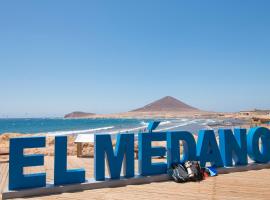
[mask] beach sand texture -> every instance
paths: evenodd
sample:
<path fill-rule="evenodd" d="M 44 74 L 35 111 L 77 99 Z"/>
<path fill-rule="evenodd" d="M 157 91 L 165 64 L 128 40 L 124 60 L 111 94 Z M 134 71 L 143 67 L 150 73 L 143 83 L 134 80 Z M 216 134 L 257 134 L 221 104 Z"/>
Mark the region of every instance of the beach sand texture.
<path fill-rule="evenodd" d="M 131 185 L 123 187 L 99 189 L 53 195 L 27 198 L 32 200 L 59 200 L 70 199 L 74 200 L 103 199 L 128 200 L 147 199 L 157 200 L 164 199 L 168 200 L 183 199 L 269 199 L 270 191 L 269 189 L 270 185 L 270 169 L 263 169 L 263 170 L 240 172 L 220 175 L 216 177 L 211 177 L 201 182 L 194 182 L 182 184 L 178 184 L 171 181 L 138 185 Z M 68 156 L 68 166 L 71 168 L 85 168 L 87 178 L 93 177 L 93 158 L 78 158 L 75 156 Z M 53 177 L 53 156 L 45 156 L 45 167 L 32 167 L 25 170 L 26 173 L 42 171 L 46 171 L 47 175 L 47 182 L 52 181 Z M 0 185 L 1 193 L 6 186 L 8 178 L 8 163 L 0 163 L 1 180 Z"/>

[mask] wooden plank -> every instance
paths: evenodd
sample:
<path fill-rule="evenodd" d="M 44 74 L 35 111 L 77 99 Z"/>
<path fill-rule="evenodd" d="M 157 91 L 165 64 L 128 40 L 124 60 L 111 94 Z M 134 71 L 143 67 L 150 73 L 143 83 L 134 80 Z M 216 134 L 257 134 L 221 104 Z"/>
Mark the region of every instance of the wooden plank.
<path fill-rule="evenodd" d="M 0 171 L 1 169 L 0 174 L 0 192 L 2 193 L 7 184 L 8 180 L 8 163 L 0 163 Z"/>
<path fill-rule="evenodd" d="M 75 144 L 77 145 L 77 157 L 81 157 L 82 155 L 83 145 L 84 144 L 80 143 Z"/>

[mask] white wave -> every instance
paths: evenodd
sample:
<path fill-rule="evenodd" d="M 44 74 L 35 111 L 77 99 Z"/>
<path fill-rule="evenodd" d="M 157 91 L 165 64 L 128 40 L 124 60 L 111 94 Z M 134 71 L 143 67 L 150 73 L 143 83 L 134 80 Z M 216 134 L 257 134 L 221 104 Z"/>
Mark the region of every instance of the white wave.
<path fill-rule="evenodd" d="M 112 134 L 123 133 L 134 131 L 145 130 L 143 129 L 147 128 L 147 126 L 141 126 L 139 127 L 127 129 L 123 129 L 114 131 L 108 132 L 108 134 Z"/>
<path fill-rule="evenodd" d="M 105 127 L 93 129 L 84 130 L 74 131 L 64 131 L 58 132 L 60 131 L 55 132 L 51 132 L 45 133 L 49 136 L 67 135 L 88 134 L 86 133 L 99 134 L 94 132 L 99 131 L 106 130 L 114 128 L 113 126 L 109 127 Z M 109 131 L 105 133 L 107 134 L 114 135 L 114 134 L 130 132 L 135 131 L 143 130 L 147 128 L 146 124 L 145 126 L 142 126 L 133 128 L 125 129 L 121 129 L 113 131 Z"/>
<path fill-rule="evenodd" d="M 213 123 L 217 122 L 217 120 L 209 119 L 208 119 L 205 121 L 209 123 Z"/>
<path fill-rule="evenodd" d="M 184 122 L 185 122 L 189 120 L 190 119 L 184 118 L 183 118 L 179 121 Z"/>
<path fill-rule="evenodd" d="M 164 125 L 169 124 L 172 122 L 170 121 L 164 121 L 160 123 L 160 125 Z"/>
<path fill-rule="evenodd" d="M 159 125 L 164 125 L 169 124 L 172 122 L 170 121 L 162 121 L 162 123 L 161 121 Z M 149 123 L 144 121 L 140 122 L 140 124 L 144 126 L 148 126 Z"/>
<path fill-rule="evenodd" d="M 207 119 L 200 125 L 209 125 L 209 124 L 218 122 L 218 120 L 208 119 Z"/>
<path fill-rule="evenodd" d="M 104 127 L 91 129 L 81 130 L 67 131 L 63 131 L 47 132 L 46 134 L 49 136 L 64 135 L 80 134 L 87 133 L 92 133 L 97 131 L 106 130 L 112 129 L 115 127 L 113 126 L 107 126 L 109 127 Z M 45 133 L 40 133 L 40 134 L 44 134 Z"/>
<path fill-rule="evenodd" d="M 87 133 L 96 134 L 100 134 L 95 132 L 99 131 L 112 129 L 115 127 L 113 126 L 107 126 L 109 127 L 104 127 L 92 129 L 83 130 L 67 131 L 59 131 L 43 133 L 39 133 L 42 135 L 47 134 L 45 135 L 51 136 L 70 135 L 87 134 Z M 120 133 L 134 132 L 143 131 L 147 131 L 146 129 L 148 125 L 149 124 L 143 121 L 139 123 L 143 125 L 144 126 L 141 126 L 133 128 L 120 129 L 116 130 L 106 131 L 106 134 L 114 135 Z M 192 121 L 191 121 L 173 126 L 168 127 L 159 129 L 156 130 L 159 131 L 167 130 L 183 126 L 193 123 L 195 123 Z M 171 121 L 164 121 L 160 123 L 160 125 L 164 125 L 172 123 Z"/>
<path fill-rule="evenodd" d="M 141 131 L 139 130 L 143 131 L 147 131 L 145 129 L 147 128 L 149 123 L 147 123 L 143 121 L 139 123 L 143 125 L 143 126 L 133 128 L 125 129 L 117 130 L 109 132 L 107 133 L 109 134 L 111 134 L 114 135 L 112 134 L 123 133 L 135 131 Z M 165 122 L 161 122 L 160 125 L 170 124 L 172 122 L 170 121 L 163 121 Z"/>
<path fill-rule="evenodd" d="M 144 126 L 148 126 L 149 123 L 148 123 L 144 121 L 140 122 L 140 124 Z"/>
<path fill-rule="evenodd" d="M 194 121 L 189 121 L 191 122 L 188 122 L 180 124 L 177 125 L 164 128 L 158 129 L 155 131 L 163 131 L 172 129 L 184 126 L 194 123 Z"/>

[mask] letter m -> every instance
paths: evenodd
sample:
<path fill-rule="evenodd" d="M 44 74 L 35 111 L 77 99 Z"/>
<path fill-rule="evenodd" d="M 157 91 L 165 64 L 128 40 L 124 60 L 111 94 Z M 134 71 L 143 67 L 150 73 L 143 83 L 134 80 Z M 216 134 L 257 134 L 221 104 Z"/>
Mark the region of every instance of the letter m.
<path fill-rule="evenodd" d="M 114 149 L 112 144 L 111 135 L 107 134 L 95 134 L 95 144 L 94 167 L 95 180 L 105 180 L 105 160 L 106 158 L 110 179 L 119 179 L 121 173 L 122 165 L 124 162 L 123 168 L 123 172 L 125 177 L 134 177 L 134 134 L 118 134 L 115 149 Z"/>

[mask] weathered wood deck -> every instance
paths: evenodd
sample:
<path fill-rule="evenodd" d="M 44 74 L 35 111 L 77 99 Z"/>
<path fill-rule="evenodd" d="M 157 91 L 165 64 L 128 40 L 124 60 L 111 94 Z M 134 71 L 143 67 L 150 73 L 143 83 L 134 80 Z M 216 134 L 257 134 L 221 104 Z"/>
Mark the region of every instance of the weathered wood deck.
<path fill-rule="evenodd" d="M 137 185 L 132 185 L 116 188 L 108 188 L 61 194 L 46 196 L 34 197 L 28 199 L 41 199 L 48 200 L 55 199 L 59 200 L 66 199 L 70 199 L 74 200 L 79 199 L 126 199 L 130 200 L 141 199 L 149 199 L 153 200 L 166 199 L 166 200 L 173 199 L 270 199 L 270 169 L 262 169 L 264 170 L 259 170 L 244 172 L 231 173 L 209 178 L 199 183 L 191 183 L 179 184 L 172 182 L 165 182 Z M 68 156 L 68 164 L 69 168 L 85 168 L 87 178 L 93 177 L 93 159 L 87 158 L 78 158 L 74 156 Z M 24 169 L 26 173 L 33 173 L 39 171 L 46 171 L 47 175 L 47 183 L 53 180 L 53 157 L 49 156 L 45 156 L 45 167 L 33 167 Z M 2 193 L 8 182 L 8 163 L 0 163 L 0 189 Z"/>

